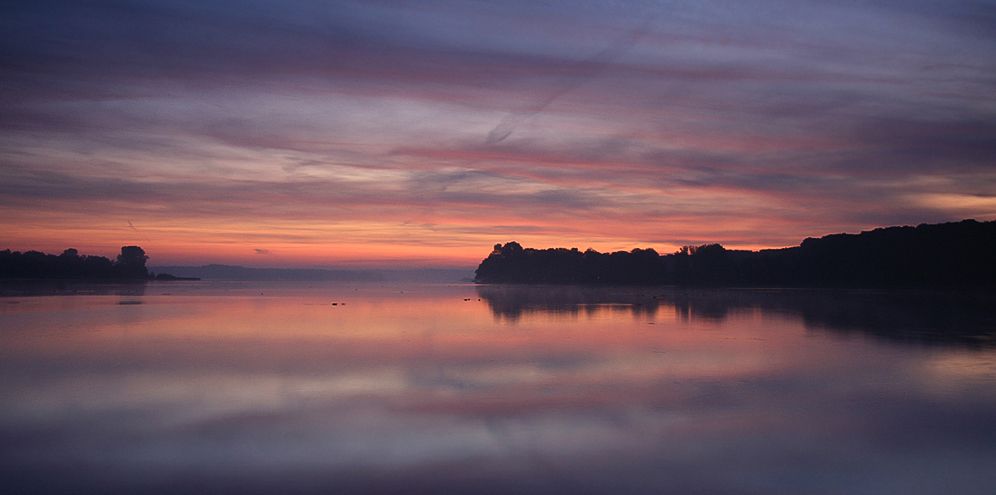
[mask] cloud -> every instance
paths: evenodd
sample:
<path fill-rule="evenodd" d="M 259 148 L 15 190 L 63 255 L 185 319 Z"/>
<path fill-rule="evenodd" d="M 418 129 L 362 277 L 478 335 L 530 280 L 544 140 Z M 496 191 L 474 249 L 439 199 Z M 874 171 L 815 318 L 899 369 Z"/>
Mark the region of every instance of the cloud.
<path fill-rule="evenodd" d="M 938 1 L 846 3 L 763 1 L 748 7 L 732 2 L 671 3 L 659 8 L 645 2 L 583 2 L 569 9 L 553 2 L 425 2 L 417 7 L 395 2 L 300 2 L 288 5 L 262 0 L 243 3 L 81 2 L 40 0 L 10 6 L 0 20 L 0 132 L 0 211 L 24 228 L 56 224 L 77 213 L 126 231 L 130 220 L 146 234 L 167 225 L 203 224 L 239 236 L 328 245 L 334 234 L 377 241 L 432 236 L 449 246 L 463 235 L 469 244 L 506 227 L 551 246 L 563 240 L 610 239 L 614 246 L 650 239 L 790 244 L 807 235 L 868 229 L 881 223 L 935 221 L 990 215 L 996 130 L 993 8 L 979 3 Z M 287 252 L 259 242 L 239 249 Z"/>
<path fill-rule="evenodd" d="M 502 118 L 501 122 L 487 134 L 487 144 L 496 144 L 507 138 L 522 121 L 544 110 L 560 97 L 569 91 L 576 88 L 607 70 L 615 60 L 619 58 L 645 35 L 654 18 L 650 17 L 644 20 L 641 25 L 608 47 L 577 63 L 571 69 L 566 71 L 551 84 L 550 93 L 523 109 L 514 112 Z"/>

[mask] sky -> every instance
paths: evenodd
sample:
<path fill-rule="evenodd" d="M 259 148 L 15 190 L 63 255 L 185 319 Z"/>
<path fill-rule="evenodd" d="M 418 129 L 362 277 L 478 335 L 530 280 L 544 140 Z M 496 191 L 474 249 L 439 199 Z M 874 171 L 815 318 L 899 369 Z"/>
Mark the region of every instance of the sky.
<path fill-rule="evenodd" d="M 0 0 L 0 249 L 59 252 L 71 246 L 86 254 L 115 255 L 122 245 L 141 245 L 156 265 L 220 263 L 276 267 L 345 266 L 475 266 L 496 244 L 514 240 L 527 247 L 572 247 L 611 251 L 651 247 L 664 254 L 685 246 L 719 242 L 728 248 L 756 249 L 796 245 L 804 238 L 895 225 L 996 219 L 996 2 L 952 0 L 797 1 L 308 1 Z"/>

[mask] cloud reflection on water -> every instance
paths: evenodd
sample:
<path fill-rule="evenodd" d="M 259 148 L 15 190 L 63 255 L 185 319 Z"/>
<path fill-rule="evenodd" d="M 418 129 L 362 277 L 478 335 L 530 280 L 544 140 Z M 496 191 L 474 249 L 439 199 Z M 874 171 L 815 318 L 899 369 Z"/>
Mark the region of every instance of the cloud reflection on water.
<path fill-rule="evenodd" d="M 812 331 L 789 296 L 696 291 L 636 307 L 628 290 L 548 289 L 549 298 L 515 288 L 357 286 L 350 289 L 286 284 L 255 291 L 247 284 L 216 291 L 177 291 L 178 284 L 167 297 L 162 287 L 150 286 L 139 305 L 117 305 L 118 296 L 20 298 L 0 311 L 0 394 L 0 476 L 7 486 L 78 491 L 372 493 L 639 493 L 826 493 L 918 490 L 922 493 L 984 493 L 994 480 L 996 391 L 991 347 L 898 345 L 877 339 L 826 338 L 828 333 Z M 507 301 L 525 301 L 534 306 L 509 319 L 517 306 Z M 584 309 L 560 311 L 564 302 L 583 301 Z M 51 326 L 62 316 L 73 322 Z"/>
<path fill-rule="evenodd" d="M 966 291 L 912 291 L 744 289 L 704 289 L 665 287 L 615 287 L 482 285 L 477 287 L 478 294 L 486 301 L 496 318 L 512 322 L 518 321 L 525 314 L 545 313 L 577 316 L 583 314 L 590 317 L 604 310 L 627 311 L 635 317 L 654 317 L 660 313 L 672 313 L 683 319 L 725 321 L 729 316 L 756 311 L 773 312 L 801 317 L 807 326 L 841 334 L 857 332 L 897 341 L 912 341 L 928 344 L 953 344 L 990 347 L 996 345 L 996 299 L 992 293 Z"/>

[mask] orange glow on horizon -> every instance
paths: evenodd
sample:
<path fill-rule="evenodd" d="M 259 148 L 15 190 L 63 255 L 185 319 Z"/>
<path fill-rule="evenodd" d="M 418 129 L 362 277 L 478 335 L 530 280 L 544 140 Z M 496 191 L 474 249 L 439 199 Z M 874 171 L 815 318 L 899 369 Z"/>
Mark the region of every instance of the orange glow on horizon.
<path fill-rule="evenodd" d="M 206 217 L 175 218 L 167 214 L 139 210 L 130 215 L 108 215 L 101 217 L 75 212 L 66 207 L 56 215 L 45 215 L 17 210 L 6 211 L 15 220 L 4 230 L 0 248 L 21 251 L 35 250 L 55 254 L 72 247 L 84 254 L 114 257 L 124 245 L 140 245 L 150 256 L 150 266 L 197 265 L 214 263 L 261 267 L 351 266 L 360 267 L 414 267 L 475 266 L 489 254 L 494 244 L 515 241 L 526 247 L 541 249 L 557 247 L 585 249 L 591 248 L 601 252 L 652 248 L 663 254 L 674 252 L 683 245 L 719 242 L 731 249 L 758 249 L 792 244 L 766 245 L 750 241 L 743 222 L 720 220 L 710 225 L 702 225 L 697 218 L 680 218 L 623 224 L 611 212 L 599 217 L 582 217 L 565 212 L 527 221 L 514 212 L 495 212 L 487 221 L 501 227 L 491 227 L 463 213 L 440 211 L 420 222 L 388 222 L 376 217 L 343 221 L 318 218 L 256 218 L 222 219 Z M 689 235 L 693 231 L 697 240 L 686 242 L 667 242 L 668 231 Z M 598 236 L 587 235 L 590 231 L 604 232 Z"/>

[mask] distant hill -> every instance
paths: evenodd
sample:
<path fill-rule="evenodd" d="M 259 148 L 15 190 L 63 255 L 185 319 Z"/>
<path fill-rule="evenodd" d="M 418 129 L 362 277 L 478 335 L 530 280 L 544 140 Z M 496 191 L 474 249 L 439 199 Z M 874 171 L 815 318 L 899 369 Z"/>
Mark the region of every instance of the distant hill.
<path fill-rule="evenodd" d="M 151 267 L 156 272 L 166 272 L 183 277 L 196 277 L 206 280 L 231 281 L 325 281 L 348 282 L 404 282 L 427 283 L 456 283 L 468 281 L 473 275 L 473 268 L 426 268 L 404 269 L 366 269 L 362 270 L 310 268 L 306 269 L 288 268 L 251 268 L 233 265 L 212 264 L 200 266 L 171 266 Z"/>
<path fill-rule="evenodd" d="M 816 239 L 808 238 L 796 247 L 757 251 L 728 250 L 718 244 L 685 247 L 673 254 L 660 255 L 652 249 L 637 249 L 603 254 L 596 251 L 558 248 L 540 250 L 524 248 L 515 242 L 495 246 L 493 252 L 477 268 L 475 281 L 481 283 L 639 285 L 762 286 L 795 287 L 931 287 L 996 288 L 996 222 L 964 221 L 941 224 L 882 228 L 856 234 L 833 234 Z"/>
<path fill-rule="evenodd" d="M 206 280 L 251 281 L 325 281 L 358 282 L 383 281 L 383 275 L 372 271 L 358 270 L 301 269 L 285 268 L 249 268 L 240 266 L 215 264 L 199 266 L 171 266 L 153 267 L 154 270 L 167 272 L 180 277 L 196 277 Z"/>

